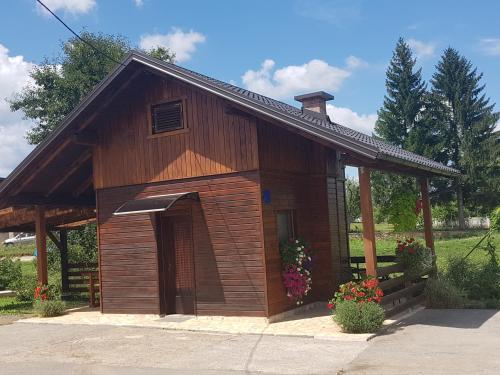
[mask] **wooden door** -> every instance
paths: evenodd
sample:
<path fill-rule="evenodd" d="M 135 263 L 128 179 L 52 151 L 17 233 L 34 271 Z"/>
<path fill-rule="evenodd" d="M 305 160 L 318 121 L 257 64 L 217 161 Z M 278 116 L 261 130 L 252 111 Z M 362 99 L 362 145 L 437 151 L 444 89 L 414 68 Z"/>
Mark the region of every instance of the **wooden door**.
<path fill-rule="evenodd" d="M 165 314 L 195 314 L 195 287 L 193 246 L 191 217 L 186 215 L 179 216 L 162 216 L 160 222 L 160 228 L 161 232 L 160 237 L 159 258 L 160 270 L 160 291 L 161 311 Z"/>

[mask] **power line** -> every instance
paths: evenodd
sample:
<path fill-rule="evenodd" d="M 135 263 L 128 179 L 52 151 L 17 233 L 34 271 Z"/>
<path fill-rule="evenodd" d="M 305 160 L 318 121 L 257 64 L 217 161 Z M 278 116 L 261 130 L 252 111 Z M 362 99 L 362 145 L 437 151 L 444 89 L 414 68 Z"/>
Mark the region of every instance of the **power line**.
<path fill-rule="evenodd" d="M 116 63 L 125 67 L 125 65 L 119 61 L 118 61 L 111 56 L 105 52 L 101 50 L 88 41 L 84 39 L 69 26 L 60 18 L 49 8 L 40 0 L 36 1 L 44 8 L 53 16 L 66 28 L 75 36 L 84 43 L 91 47 L 94 50 L 98 53 L 106 57 L 112 61 Z"/>

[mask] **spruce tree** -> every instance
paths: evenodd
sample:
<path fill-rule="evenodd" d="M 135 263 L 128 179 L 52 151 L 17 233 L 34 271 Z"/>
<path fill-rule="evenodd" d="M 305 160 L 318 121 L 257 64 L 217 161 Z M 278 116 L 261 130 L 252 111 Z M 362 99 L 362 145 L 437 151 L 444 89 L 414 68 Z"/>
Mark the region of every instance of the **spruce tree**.
<path fill-rule="evenodd" d="M 384 98 L 383 106 L 378 113 L 378 118 L 375 128 L 375 132 L 378 136 L 391 143 L 400 147 L 409 148 L 408 140 L 412 131 L 417 128 L 421 119 L 421 112 L 424 105 L 426 90 L 426 86 L 421 77 L 421 69 L 415 69 L 416 61 L 413 57 L 412 52 L 410 48 L 402 37 L 398 41 L 387 71 L 386 85 L 387 93 Z"/>
<path fill-rule="evenodd" d="M 472 202 L 488 193 L 487 185 L 484 181 L 489 170 L 491 152 L 487 148 L 491 138 L 495 125 L 499 118 L 499 114 L 494 111 L 494 106 L 484 93 L 485 86 L 481 82 L 483 74 L 478 72 L 466 58 L 462 56 L 454 48 L 446 48 L 431 80 L 433 94 L 438 100 L 444 110 L 444 120 L 441 125 L 445 127 L 446 140 L 443 150 L 447 159 L 442 161 L 461 171 L 465 177 L 457 180 L 455 186 L 459 210 L 459 226 L 464 229 L 464 196 Z"/>
<path fill-rule="evenodd" d="M 378 119 L 375 126 L 375 132 L 377 136 L 394 145 L 400 147 L 423 154 L 429 154 L 427 145 L 435 142 L 427 143 L 421 140 L 426 138 L 428 133 L 423 127 L 423 111 L 428 100 L 425 83 L 422 79 L 421 69 L 416 69 L 416 61 L 410 48 L 403 38 L 399 38 L 386 74 L 386 87 L 387 91 L 382 108 L 378 112 Z M 402 217 L 413 212 L 418 193 L 414 177 L 393 175 L 385 173 L 375 172 L 373 176 L 374 198 L 379 218 L 386 218 L 393 224 L 396 229 L 405 230 L 413 230 L 415 224 L 410 224 L 406 227 L 400 225 Z M 394 202 L 404 202 L 398 205 Z"/>

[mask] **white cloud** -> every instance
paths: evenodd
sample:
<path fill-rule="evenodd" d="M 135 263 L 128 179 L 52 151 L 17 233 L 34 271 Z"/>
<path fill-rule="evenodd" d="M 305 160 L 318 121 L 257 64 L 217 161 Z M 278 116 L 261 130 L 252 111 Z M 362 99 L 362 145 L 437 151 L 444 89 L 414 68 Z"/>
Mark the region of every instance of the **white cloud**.
<path fill-rule="evenodd" d="M 134 4 L 138 7 L 142 7 L 144 3 L 144 0 L 133 0 Z"/>
<path fill-rule="evenodd" d="M 178 28 L 173 28 L 171 32 L 167 34 L 148 34 L 141 36 L 139 44 L 140 47 L 145 50 L 149 50 L 158 47 L 162 47 L 167 48 L 176 53 L 176 61 L 181 62 L 189 60 L 197 48 L 197 44 L 202 43 L 206 41 L 206 36 L 198 32 L 191 30 L 189 32 L 185 32 Z"/>
<path fill-rule="evenodd" d="M 332 121 L 353 129 L 366 134 L 370 135 L 373 133 L 376 120 L 377 120 L 377 114 L 359 114 L 348 108 L 344 107 L 338 107 L 327 103 L 327 112 L 331 120 Z"/>
<path fill-rule="evenodd" d="M 495 56 L 500 55 L 500 38 L 485 38 L 480 40 L 480 46 L 484 53 L 488 55 L 493 55 Z"/>
<path fill-rule="evenodd" d="M 349 56 L 346 60 L 346 67 L 341 68 L 333 66 L 322 60 L 314 59 L 302 65 L 296 66 L 292 65 L 277 69 L 275 69 L 275 61 L 271 59 L 266 59 L 262 64 L 260 70 L 249 70 L 244 73 L 241 80 L 247 89 L 272 97 L 284 99 L 292 97 L 293 95 L 322 90 L 327 91 L 337 91 L 342 85 L 345 80 L 351 75 L 353 70 L 367 65 L 362 60 L 353 56 Z"/>
<path fill-rule="evenodd" d="M 423 42 L 412 38 L 407 40 L 407 42 L 410 47 L 414 52 L 417 58 L 422 59 L 433 56 L 435 53 L 436 47 L 436 43 L 432 42 L 427 42 L 429 43 Z"/>
<path fill-rule="evenodd" d="M 91 10 L 96 6 L 96 0 L 43 0 L 44 4 L 50 9 L 54 12 L 58 11 L 62 11 L 76 15 L 77 14 L 83 14 L 87 13 Z M 37 9 L 43 14 L 49 15 L 48 11 L 44 9 L 41 5 L 37 3 Z"/>
<path fill-rule="evenodd" d="M 34 65 L 28 62 L 21 56 L 9 56 L 8 49 L 0 44 L 0 177 L 4 177 L 9 174 L 16 165 L 34 148 L 28 144 L 24 137 L 31 124 L 27 121 L 22 119 L 21 113 L 14 113 L 10 111 L 9 104 L 6 99 L 11 98 L 14 92 L 18 92 L 25 85 L 30 81 L 29 73 Z"/>

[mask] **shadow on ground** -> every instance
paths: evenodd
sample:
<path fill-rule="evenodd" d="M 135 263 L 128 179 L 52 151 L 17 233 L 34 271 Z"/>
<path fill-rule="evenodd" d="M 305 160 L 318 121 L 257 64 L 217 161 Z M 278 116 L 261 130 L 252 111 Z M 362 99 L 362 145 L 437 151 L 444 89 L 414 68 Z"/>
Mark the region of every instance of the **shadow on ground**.
<path fill-rule="evenodd" d="M 426 309 L 401 320 L 385 329 L 379 336 L 392 334 L 409 326 L 416 326 L 414 325 L 441 327 L 467 329 L 478 329 L 490 319 L 497 314 L 500 314 L 500 310 L 474 309 L 469 310 L 457 309 Z M 467 310 L 467 314 L 463 313 Z"/>

